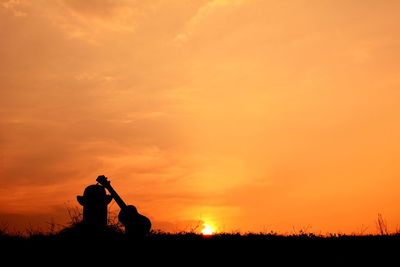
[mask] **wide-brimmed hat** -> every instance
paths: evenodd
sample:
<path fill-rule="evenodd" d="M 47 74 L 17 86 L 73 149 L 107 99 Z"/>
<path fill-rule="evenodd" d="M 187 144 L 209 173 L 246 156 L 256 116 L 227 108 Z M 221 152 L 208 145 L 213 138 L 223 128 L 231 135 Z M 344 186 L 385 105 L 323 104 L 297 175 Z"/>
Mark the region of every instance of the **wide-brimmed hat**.
<path fill-rule="evenodd" d="M 77 196 L 77 201 L 83 206 L 90 204 L 101 205 L 101 204 L 106 205 L 110 203 L 112 199 L 112 195 L 107 195 L 104 187 L 100 185 L 96 184 L 97 185 L 91 185 L 85 188 L 83 195 L 84 196 Z"/>

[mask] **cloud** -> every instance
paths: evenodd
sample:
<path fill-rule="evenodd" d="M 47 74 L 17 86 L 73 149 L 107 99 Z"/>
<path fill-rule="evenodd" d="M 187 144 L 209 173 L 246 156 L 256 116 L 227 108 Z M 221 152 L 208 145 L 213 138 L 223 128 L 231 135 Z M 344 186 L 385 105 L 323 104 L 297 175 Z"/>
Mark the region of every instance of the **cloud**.
<path fill-rule="evenodd" d="M 27 14 L 24 10 L 24 8 L 26 5 L 25 1 L 15 0 L 3 0 L 1 1 L 0 2 L 0 7 L 1 7 L 12 12 L 12 14 L 16 17 L 26 17 L 27 15 Z M 22 3 L 23 2 L 25 3 Z"/>
<path fill-rule="evenodd" d="M 114 13 L 118 7 L 122 6 L 122 2 L 118 1 L 108 0 L 103 1 L 95 0 L 91 0 L 83 2 L 82 1 L 72 0 L 65 0 L 64 3 L 69 7 L 77 12 L 82 14 L 91 16 L 91 15 L 108 18 L 109 17 L 113 16 Z"/>
<path fill-rule="evenodd" d="M 175 36 L 174 40 L 176 45 L 181 45 L 186 42 L 197 29 L 199 25 L 207 21 L 211 17 L 216 14 L 219 16 L 226 16 L 226 13 L 233 13 L 232 9 L 239 8 L 239 4 L 243 2 L 242 0 L 229 1 L 221 0 L 212 0 L 204 3 L 197 11 L 185 24 L 184 30 Z"/>
<path fill-rule="evenodd" d="M 271 219 L 269 211 L 287 225 L 292 218 L 305 223 L 302 207 L 311 205 L 314 212 L 329 221 L 329 216 L 323 217 L 324 204 L 340 215 L 340 208 L 349 200 L 359 204 L 377 194 L 378 188 L 391 188 L 399 172 L 392 161 L 397 148 L 398 118 L 398 53 L 397 3 L 378 5 L 353 1 L 340 3 L 299 1 L 295 3 L 272 1 L 177 1 L 40 1 L 2 1 L 0 13 L 2 42 L 0 48 L 0 167 L 4 213 L 37 213 L 51 205 L 62 207 L 64 201 L 72 200 L 100 174 L 109 175 L 128 202 L 136 204 L 157 221 L 192 220 L 202 214 L 218 222 L 226 219 L 246 227 L 258 228 L 251 222 Z M 396 199 L 396 193 L 389 193 L 377 204 Z M 352 200 L 352 190 L 360 187 L 363 191 Z M 336 207 L 332 201 L 336 196 L 342 200 Z M 320 206 L 313 204 L 319 198 L 323 199 Z M 22 12 L 27 15 L 19 18 L 15 12 Z"/>

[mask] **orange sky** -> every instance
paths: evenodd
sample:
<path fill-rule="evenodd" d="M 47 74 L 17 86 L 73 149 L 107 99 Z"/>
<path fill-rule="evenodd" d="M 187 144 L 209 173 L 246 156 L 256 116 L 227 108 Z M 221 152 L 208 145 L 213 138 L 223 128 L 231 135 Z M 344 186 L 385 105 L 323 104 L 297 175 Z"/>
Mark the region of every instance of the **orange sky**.
<path fill-rule="evenodd" d="M 315 233 L 376 231 L 375 223 L 378 213 L 382 213 L 392 232 L 400 226 L 400 122 L 400 31 L 398 20 L 400 2 L 396 0 L 375 1 L 369 0 L 136 0 L 129 1 L 95 0 L 0 0 L 0 223 L 8 223 L 10 229 L 40 224 L 46 228 L 45 221 L 66 222 L 68 207 L 78 206 L 75 197 L 100 174 L 106 175 L 124 199 L 152 219 L 155 228 L 171 231 L 186 230 L 199 219 L 220 231 L 274 231 L 287 233 L 306 228 Z"/>

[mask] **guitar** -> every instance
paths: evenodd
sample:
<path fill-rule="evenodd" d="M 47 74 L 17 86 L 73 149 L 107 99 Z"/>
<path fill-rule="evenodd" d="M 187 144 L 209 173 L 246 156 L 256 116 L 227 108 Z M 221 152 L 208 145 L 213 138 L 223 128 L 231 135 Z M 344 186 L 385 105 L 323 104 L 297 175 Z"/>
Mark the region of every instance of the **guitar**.
<path fill-rule="evenodd" d="M 143 237 L 149 233 L 151 228 L 151 223 L 149 219 L 143 215 L 139 214 L 135 206 L 131 205 L 127 205 L 113 188 L 105 175 L 101 175 L 95 180 L 100 184 L 107 189 L 118 205 L 121 209 L 118 216 L 119 221 L 124 225 L 125 229 L 125 233 L 130 236 L 137 237 Z"/>

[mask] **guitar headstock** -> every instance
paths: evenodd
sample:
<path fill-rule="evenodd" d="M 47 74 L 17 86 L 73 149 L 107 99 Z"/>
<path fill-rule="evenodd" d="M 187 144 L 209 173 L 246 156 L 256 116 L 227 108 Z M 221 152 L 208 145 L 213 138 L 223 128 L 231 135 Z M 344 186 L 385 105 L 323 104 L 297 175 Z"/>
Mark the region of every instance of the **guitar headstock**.
<path fill-rule="evenodd" d="M 100 175 L 96 180 L 97 182 L 106 188 L 108 188 L 110 185 L 110 181 L 108 181 L 107 177 L 103 175 Z"/>

